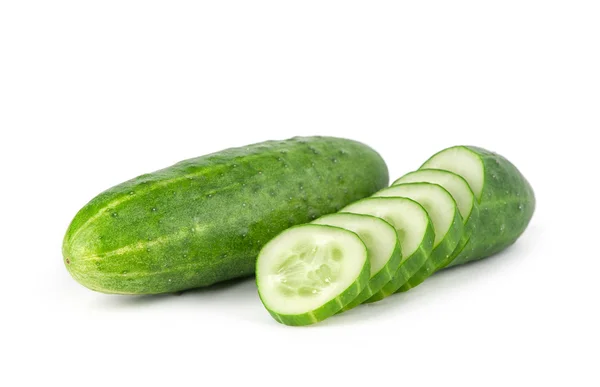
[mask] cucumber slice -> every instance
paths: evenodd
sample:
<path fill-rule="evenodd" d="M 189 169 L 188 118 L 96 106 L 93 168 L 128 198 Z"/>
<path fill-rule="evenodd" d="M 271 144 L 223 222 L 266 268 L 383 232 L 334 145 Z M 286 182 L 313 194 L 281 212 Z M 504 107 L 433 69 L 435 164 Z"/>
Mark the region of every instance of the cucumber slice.
<path fill-rule="evenodd" d="M 440 185 L 448 191 L 456 201 L 457 205 L 463 219 L 468 219 L 475 204 L 475 197 L 469 185 L 465 179 L 459 175 L 448 171 L 437 169 L 419 169 L 419 170 L 411 172 L 401 177 L 391 184 L 396 185 L 403 183 L 412 183 L 425 182 Z"/>
<path fill-rule="evenodd" d="M 402 251 L 402 260 L 391 281 L 384 285 L 382 289 L 369 298 L 366 302 L 378 301 L 394 293 L 412 277 L 424 264 L 432 251 L 435 235 L 432 223 L 425 209 L 415 201 L 405 198 L 391 198 L 379 197 L 377 198 L 369 198 L 358 201 L 343 208 L 340 212 L 372 215 L 383 219 L 393 226 L 396 230 Z"/>
<path fill-rule="evenodd" d="M 366 286 L 369 280 L 370 268 L 366 246 L 356 234 L 345 229 L 324 225 L 306 224 L 287 229 L 266 244 L 259 253 L 256 266 L 256 280 L 260 298 L 269 313 L 278 321 L 287 325 L 309 325 L 323 320 L 333 315 L 358 296 Z"/>
<path fill-rule="evenodd" d="M 370 264 L 370 278 L 368 283 L 364 290 L 352 301 L 342 308 L 342 312 L 351 309 L 359 305 L 376 293 L 386 284 L 391 281 L 402 260 L 402 255 L 400 245 L 395 228 L 385 221 L 380 218 L 369 215 L 346 213 L 337 213 L 324 216 L 311 223 L 317 224 L 328 225 L 343 228 L 356 233 L 366 246 Z"/>
<path fill-rule="evenodd" d="M 520 235 L 524 232 L 530 221 L 535 210 L 536 201 L 532 187 L 522 174 L 512 163 L 502 156 L 481 148 L 470 146 L 456 146 L 440 151 L 423 164 L 422 169 L 436 168 L 450 171 L 460 175 L 468 182 L 479 204 L 479 213 L 476 228 L 472 233 L 468 243 L 459 255 L 451 262 L 450 266 L 461 264 L 487 257 L 505 248 L 515 242 Z"/>
<path fill-rule="evenodd" d="M 400 290 L 405 291 L 421 283 L 438 269 L 451 256 L 461 239 L 463 231 L 462 219 L 456 203 L 450 193 L 439 185 L 430 183 L 404 183 L 384 189 L 374 194 L 374 196 L 403 197 L 415 200 L 424 207 L 432 221 L 435 234 L 433 250 L 425 263 L 419 270 Z"/>
<path fill-rule="evenodd" d="M 456 202 L 462 218 L 464 228 L 462 238 L 452 254 L 449 257 L 447 261 L 442 263 L 440 268 L 447 266 L 463 249 L 468 241 L 475 227 L 479 212 L 478 205 L 473 192 L 465 179 L 459 175 L 449 171 L 434 169 L 420 169 L 409 173 L 396 180 L 392 185 L 415 182 L 426 182 L 440 185 L 450 193 Z"/>

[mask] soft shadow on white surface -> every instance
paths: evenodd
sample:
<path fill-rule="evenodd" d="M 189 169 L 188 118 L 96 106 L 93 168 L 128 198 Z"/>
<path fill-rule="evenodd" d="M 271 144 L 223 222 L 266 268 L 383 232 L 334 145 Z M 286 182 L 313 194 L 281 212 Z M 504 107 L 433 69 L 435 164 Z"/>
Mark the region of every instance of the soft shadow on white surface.
<path fill-rule="evenodd" d="M 201 321 L 206 318 L 213 318 L 223 321 L 263 324 L 273 322 L 267 311 L 263 307 L 258 295 L 254 277 L 247 277 L 221 282 L 208 287 L 188 290 L 170 294 L 130 296 L 131 295 L 108 295 L 100 294 L 92 300 L 88 306 L 105 312 L 130 315 L 130 312 L 150 316 L 162 315 L 179 316 L 183 318 L 192 318 Z"/>
<path fill-rule="evenodd" d="M 178 302 L 177 303 L 192 301 L 198 304 L 218 302 L 226 304 L 230 302 L 240 303 L 253 302 L 259 300 L 254 279 L 254 277 L 244 277 L 230 280 L 218 283 L 207 287 L 187 290 L 176 293 L 132 296 L 128 295 L 107 295 L 98 300 L 98 307 L 113 309 L 145 307 L 150 307 L 166 303 Z"/>
<path fill-rule="evenodd" d="M 538 238 L 530 234 L 538 234 L 539 229 L 528 231 L 529 237 L 510 246 L 501 252 L 487 258 L 447 269 L 437 273 L 418 286 L 406 292 L 397 293 L 378 302 L 361 305 L 351 310 L 328 319 L 314 326 L 325 327 L 352 324 L 361 324 L 366 321 L 373 320 L 379 320 L 383 317 L 395 318 L 401 321 L 404 313 L 412 313 L 415 309 L 424 307 L 437 301 L 444 293 L 456 291 L 469 287 L 473 287 L 477 281 L 486 281 L 486 275 L 516 266 L 520 260 L 526 259 L 532 248 L 531 241 Z"/>
<path fill-rule="evenodd" d="M 441 271 L 410 291 L 396 294 L 376 303 L 362 305 L 352 310 L 332 317 L 308 328 L 313 329 L 337 327 L 344 325 L 364 325 L 365 322 L 386 319 L 394 319 L 400 322 L 409 314 L 416 313 L 423 308 L 435 308 L 435 304 L 446 298 L 458 297 L 471 287 L 475 291 L 477 282 L 485 282 L 501 275 L 502 271 L 516 269 L 522 260 L 527 259 L 533 248 L 533 241 L 539 239 L 540 230 L 536 227 L 531 227 L 520 241 L 499 253 L 485 259 Z M 99 295 L 92 300 L 92 307 L 111 312 L 118 312 L 138 310 L 166 310 L 176 309 L 182 312 L 197 311 L 201 313 L 217 314 L 221 318 L 244 321 L 259 325 L 282 326 L 271 318 L 259 299 L 254 277 L 230 280 L 204 288 L 188 290 L 175 294 L 133 296 L 107 295 Z"/>

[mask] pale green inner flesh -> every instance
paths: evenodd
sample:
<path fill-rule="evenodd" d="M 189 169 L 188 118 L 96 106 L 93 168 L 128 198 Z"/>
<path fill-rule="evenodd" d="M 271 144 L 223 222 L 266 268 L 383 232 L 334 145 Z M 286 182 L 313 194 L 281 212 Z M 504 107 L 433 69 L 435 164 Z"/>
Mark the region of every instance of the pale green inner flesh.
<path fill-rule="evenodd" d="M 282 252 L 283 257 L 279 259 L 281 263 L 277 264 L 275 273 L 278 277 L 279 284 L 277 290 L 287 296 L 313 297 L 321 292 L 332 284 L 338 278 L 343 257 L 343 253 L 339 246 L 334 243 L 321 246 L 311 244 L 300 243 L 293 246 L 291 246 L 289 250 Z"/>
<path fill-rule="evenodd" d="M 413 200 L 421 204 L 425 209 L 431 219 L 435 233 L 434 249 L 442 241 L 452 225 L 457 207 L 453 199 L 449 193 L 439 186 L 431 183 L 408 183 L 389 187 L 374 194 L 374 196 L 381 197 L 405 197 Z"/>
<path fill-rule="evenodd" d="M 476 197 L 479 201 L 483 189 L 484 171 L 483 162 L 477 154 L 467 148 L 461 147 L 453 147 L 445 150 L 435 155 L 422 165 L 420 169 L 437 169 L 448 170 L 461 176 L 467 181 Z"/>
<path fill-rule="evenodd" d="M 404 183 L 419 182 L 426 182 L 440 185 L 450 193 L 456 202 L 464 222 L 466 222 L 471 213 L 474 202 L 474 196 L 467 182 L 462 178 L 453 173 L 443 170 L 422 169 L 407 174 L 395 181 L 393 185 Z"/>
<path fill-rule="evenodd" d="M 370 265 L 370 276 L 372 277 L 380 271 L 388 262 L 391 257 L 395 247 L 397 238 L 393 227 L 380 219 L 376 217 L 346 213 L 338 213 L 324 216 L 311 223 L 341 227 L 356 233 L 366 246 L 369 255 Z"/>
<path fill-rule="evenodd" d="M 355 233 L 340 228 L 314 224 L 293 227 L 283 232 L 267 243 L 258 256 L 256 272 L 259 293 L 264 304 L 271 311 L 282 314 L 293 315 L 308 313 L 335 299 L 355 282 L 368 262 L 366 246 Z"/>
<path fill-rule="evenodd" d="M 422 242 L 426 232 L 428 223 L 428 217 L 423 208 L 413 201 L 402 198 L 367 198 L 353 203 L 339 211 L 342 212 L 371 215 L 381 218 L 391 224 L 396 230 L 402 251 L 402 259 L 403 261 L 415 252 Z"/>

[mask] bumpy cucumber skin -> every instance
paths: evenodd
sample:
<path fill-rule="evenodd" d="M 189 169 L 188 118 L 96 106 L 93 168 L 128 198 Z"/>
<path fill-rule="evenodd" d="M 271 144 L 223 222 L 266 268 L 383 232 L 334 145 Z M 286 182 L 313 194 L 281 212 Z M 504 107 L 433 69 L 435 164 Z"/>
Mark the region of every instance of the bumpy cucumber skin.
<path fill-rule="evenodd" d="M 343 229 L 346 232 L 354 234 L 364 248 L 364 254 L 367 258 L 359 274 L 353 283 L 336 297 L 314 310 L 306 313 L 294 315 L 282 314 L 276 312 L 270 309 L 263 299 L 261 293 L 260 276 L 257 272 L 257 287 L 259 290 L 259 298 L 271 316 L 277 321 L 285 325 L 294 326 L 302 326 L 311 325 L 324 320 L 340 312 L 347 305 L 355 299 L 366 288 L 370 278 L 370 261 L 369 263 L 367 248 L 357 235 L 351 231 Z M 325 227 L 340 228 L 338 227 L 323 225 L 318 225 L 321 227 Z M 307 227 L 305 226 L 295 226 L 298 227 Z"/>
<path fill-rule="evenodd" d="M 363 144 L 345 139 L 326 137 L 297 137 L 283 141 L 270 141 L 227 150 L 180 162 L 168 168 L 138 177 L 118 185 L 98 195 L 79 211 L 68 228 L 63 245 L 64 262 L 71 275 L 79 282 L 90 289 L 106 293 L 131 294 L 152 294 L 173 292 L 210 285 L 223 280 L 253 275 L 258 251 L 267 241 L 288 227 L 310 221 L 321 215 L 334 212 L 352 202 L 372 194 L 388 184 L 388 172 L 384 161 L 374 150 Z"/>
<path fill-rule="evenodd" d="M 479 157 L 483 163 L 484 171 L 484 182 L 481 194 L 477 199 L 479 203 L 479 212 L 478 221 L 469 241 L 462 251 L 448 266 L 453 266 L 485 258 L 499 252 L 514 243 L 525 230 L 530 222 L 535 210 L 536 202 L 534 192 L 530 184 L 517 168 L 510 161 L 498 154 L 479 147 L 471 146 L 460 146 L 469 150 Z"/>

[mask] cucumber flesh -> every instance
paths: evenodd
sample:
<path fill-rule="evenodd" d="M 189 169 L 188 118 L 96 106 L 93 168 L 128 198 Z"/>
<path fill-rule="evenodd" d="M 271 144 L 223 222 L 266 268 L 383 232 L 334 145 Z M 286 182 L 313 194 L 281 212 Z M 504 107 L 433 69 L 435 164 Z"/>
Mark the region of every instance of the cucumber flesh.
<path fill-rule="evenodd" d="M 501 155 L 481 148 L 470 146 L 456 146 L 441 151 L 425 162 L 421 168 L 435 168 L 451 171 L 464 177 L 471 187 L 479 204 L 479 213 L 476 226 L 467 244 L 456 258 L 451 262 L 450 266 L 461 264 L 487 257 L 502 250 L 516 241 L 519 236 L 525 231 L 535 211 L 536 201 L 532 187 L 518 169 L 509 161 Z"/>
<path fill-rule="evenodd" d="M 425 209 L 419 203 L 407 198 L 372 197 L 358 201 L 343 208 L 340 212 L 372 215 L 383 219 L 393 226 L 396 230 L 402 251 L 402 260 L 392 279 L 370 298 L 366 301 L 368 302 L 380 300 L 394 293 L 419 270 L 428 258 L 432 250 L 435 236 L 432 223 Z"/>
<path fill-rule="evenodd" d="M 462 237 L 454 252 L 449 257 L 447 261 L 441 264 L 441 268 L 447 266 L 463 249 L 467 243 L 473 230 L 476 226 L 479 211 L 477 202 L 474 194 L 466 180 L 461 176 L 449 171 L 437 169 L 420 169 L 409 173 L 396 180 L 392 185 L 415 182 L 426 182 L 440 185 L 450 193 L 456 202 L 463 220 L 464 229 Z"/>
<path fill-rule="evenodd" d="M 401 262 L 402 258 L 400 245 L 395 228 L 385 221 L 380 218 L 368 215 L 347 213 L 337 213 L 324 216 L 312 222 L 314 224 L 319 224 L 333 226 L 343 228 L 356 233 L 366 246 L 370 264 L 370 278 L 368 283 L 364 290 L 351 302 L 342 308 L 342 311 L 348 310 L 357 306 L 369 298 L 392 279 Z"/>
<path fill-rule="evenodd" d="M 436 154 L 423 164 L 419 169 L 440 169 L 449 171 L 461 176 L 468 182 L 477 200 L 480 201 L 484 182 L 484 167 L 482 162 L 478 155 L 471 151 L 466 147 L 459 146 L 446 149 Z"/>
<path fill-rule="evenodd" d="M 422 182 L 436 184 L 440 185 L 450 193 L 456 202 L 457 205 L 463 219 L 468 219 L 475 204 L 475 197 L 467 181 L 459 175 L 448 171 L 437 169 L 422 169 L 408 173 L 395 181 L 391 185 L 397 185 L 403 183 L 414 183 Z"/>
<path fill-rule="evenodd" d="M 436 184 L 428 183 L 404 183 L 381 190 L 373 195 L 377 197 L 405 197 L 416 201 L 424 207 L 432 221 L 435 235 L 433 250 L 423 266 L 409 280 L 400 290 L 405 291 L 421 283 L 432 274 L 448 260 L 461 240 L 463 229 L 463 222 L 455 201 L 447 190 Z"/>
<path fill-rule="evenodd" d="M 259 295 L 265 307 L 276 320 L 287 325 L 309 325 L 323 320 L 335 314 L 359 295 L 368 283 L 370 274 L 370 266 L 366 246 L 356 234 L 345 229 L 324 225 L 306 224 L 287 229 L 267 243 L 259 253 L 256 269 L 256 278 Z"/>

